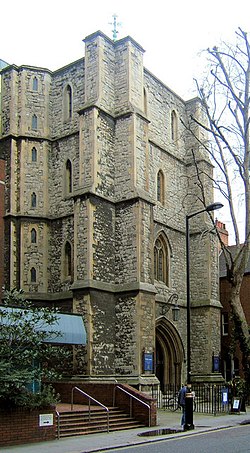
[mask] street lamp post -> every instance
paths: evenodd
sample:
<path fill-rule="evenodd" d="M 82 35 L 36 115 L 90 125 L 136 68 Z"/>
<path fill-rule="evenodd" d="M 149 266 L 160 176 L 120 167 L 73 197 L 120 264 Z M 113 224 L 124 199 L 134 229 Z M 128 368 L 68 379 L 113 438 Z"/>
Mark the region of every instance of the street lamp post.
<path fill-rule="evenodd" d="M 187 293 L 186 297 L 187 301 L 187 384 L 191 384 L 191 344 L 190 340 L 191 334 L 190 314 L 191 310 L 190 311 L 191 306 L 190 289 L 190 261 L 189 250 L 190 244 L 189 223 L 189 219 L 203 212 L 208 212 L 216 210 L 221 208 L 224 206 L 220 203 L 214 203 L 209 205 L 203 209 L 199 211 L 186 216 L 186 289 Z"/>

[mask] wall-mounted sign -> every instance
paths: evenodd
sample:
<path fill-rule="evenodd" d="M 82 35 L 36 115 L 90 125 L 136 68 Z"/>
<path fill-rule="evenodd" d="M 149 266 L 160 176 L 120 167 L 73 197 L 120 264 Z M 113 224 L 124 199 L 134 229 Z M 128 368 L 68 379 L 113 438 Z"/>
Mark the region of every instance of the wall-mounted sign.
<path fill-rule="evenodd" d="M 152 372 L 152 374 L 154 369 L 153 358 L 153 353 L 144 353 L 143 361 L 144 369 L 144 373 L 145 371 Z"/>
<path fill-rule="evenodd" d="M 53 414 L 40 414 L 39 417 L 39 427 L 53 426 Z"/>
<path fill-rule="evenodd" d="M 226 404 L 224 405 L 228 404 L 228 390 L 227 388 L 223 388 L 222 391 L 222 404 Z"/>
<path fill-rule="evenodd" d="M 220 360 L 219 356 L 213 356 L 213 372 L 219 372 L 220 370 Z"/>

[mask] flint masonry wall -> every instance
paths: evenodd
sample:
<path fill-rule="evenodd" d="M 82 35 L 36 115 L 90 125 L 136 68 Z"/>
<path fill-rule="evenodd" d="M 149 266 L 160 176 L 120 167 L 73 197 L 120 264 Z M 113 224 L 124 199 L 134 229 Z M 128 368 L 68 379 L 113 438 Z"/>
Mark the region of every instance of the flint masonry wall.
<path fill-rule="evenodd" d="M 115 361 L 116 371 L 118 375 L 125 376 L 138 376 L 138 354 L 140 354 L 138 340 L 137 330 L 139 321 L 137 313 L 137 300 L 136 295 L 131 294 L 129 295 L 124 294 L 116 297 L 116 336 Z"/>
<path fill-rule="evenodd" d="M 51 107 L 50 112 L 51 136 L 55 139 L 61 139 L 74 132 L 78 133 L 79 129 L 79 117 L 77 112 L 80 110 L 84 102 L 85 84 L 85 73 L 84 69 L 85 63 L 83 58 L 66 66 L 53 73 L 53 76 L 51 85 L 50 102 Z M 72 109 L 72 117 L 65 119 L 64 112 L 64 101 L 65 89 L 69 84 L 72 89 L 73 98 Z"/>
<path fill-rule="evenodd" d="M 115 212 L 114 205 L 106 202 L 97 198 L 98 199 L 92 201 L 94 208 L 94 213 L 93 224 L 94 228 L 93 235 L 93 278 L 98 281 L 112 283 L 114 282 L 116 265 L 115 254 Z"/>

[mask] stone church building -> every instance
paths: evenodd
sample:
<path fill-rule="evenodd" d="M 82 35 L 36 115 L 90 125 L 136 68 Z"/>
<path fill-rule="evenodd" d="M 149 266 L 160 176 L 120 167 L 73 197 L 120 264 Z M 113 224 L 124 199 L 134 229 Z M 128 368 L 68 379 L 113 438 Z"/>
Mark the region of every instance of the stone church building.
<path fill-rule="evenodd" d="M 5 160 L 4 255 L 4 282 L 6 287 L 22 288 L 28 299 L 38 304 L 56 306 L 64 313 L 77 313 L 83 316 L 87 332 L 87 344 L 74 349 L 74 375 L 92 381 L 113 379 L 143 388 L 149 384 L 180 384 L 186 379 L 186 276 L 185 215 L 202 209 L 192 150 L 199 154 L 200 180 L 203 180 L 207 205 L 213 201 L 213 190 L 206 175 L 212 175 L 212 167 L 207 156 L 202 153 L 197 142 L 184 126 L 192 114 L 200 118 L 202 112 L 199 99 L 184 101 L 143 66 L 143 47 L 129 37 L 114 42 L 100 31 L 85 37 L 85 57 L 54 72 L 42 68 L 10 65 L 2 69 L 2 130 L 0 142 L 0 158 Z M 216 236 L 211 230 L 212 224 L 207 213 L 203 213 L 190 220 L 191 326 L 191 369 L 193 381 L 215 381 L 217 376 L 212 370 L 212 357 L 220 353 L 220 304 L 218 298 L 218 250 Z M 203 141 L 203 133 L 196 127 L 196 132 Z"/>

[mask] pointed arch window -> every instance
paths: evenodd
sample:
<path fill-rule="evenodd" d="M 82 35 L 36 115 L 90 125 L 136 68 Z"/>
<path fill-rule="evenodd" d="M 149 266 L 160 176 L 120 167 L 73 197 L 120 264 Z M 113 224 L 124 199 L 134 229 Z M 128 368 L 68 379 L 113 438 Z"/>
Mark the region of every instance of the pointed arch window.
<path fill-rule="evenodd" d="M 175 111 L 173 110 L 171 113 L 171 139 L 172 141 L 176 141 L 177 139 L 177 115 Z"/>
<path fill-rule="evenodd" d="M 64 251 L 64 270 L 65 278 L 68 278 L 72 276 L 72 247 L 69 241 L 66 241 Z"/>
<path fill-rule="evenodd" d="M 70 160 L 68 159 L 66 163 L 66 176 L 65 180 L 66 184 L 66 194 L 71 194 L 73 189 L 72 172 L 72 164 Z"/>
<path fill-rule="evenodd" d="M 164 204 L 164 175 L 162 171 L 163 170 L 159 170 L 157 176 L 157 201 L 158 201 L 162 204 Z"/>
<path fill-rule="evenodd" d="M 38 91 L 38 80 L 36 76 L 34 76 L 32 85 L 33 91 Z"/>
<path fill-rule="evenodd" d="M 38 125 L 37 116 L 34 114 L 32 117 L 32 130 L 37 130 Z"/>
<path fill-rule="evenodd" d="M 72 88 L 69 84 L 65 87 L 64 94 L 64 120 L 68 120 L 72 118 L 73 102 L 73 95 Z"/>
<path fill-rule="evenodd" d="M 31 242 L 32 244 L 36 244 L 37 242 L 37 233 L 35 228 L 32 228 L 31 233 Z"/>
<path fill-rule="evenodd" d="M 35 192 L 34 191 L 31 195 L 31 206 L 32 208 L 36 208 L 37 204 L 37 197 Z"/>
<path fill-rule="evenodd" d="M 36 283 L 37 279 L 36 271 L 35 267 L 32 267 L 30 271 L 30 279 L 31 283 Z"/>
<path fill-rule="evenodd" d="M 31 158 L 32 162 L 37 162 L 37 149 L 34 147 L 33 146 L 31 153 Z"/>
<path fill-rule="evenodd" d="M 162 282 L 169 286 L 169 253 L 168 248 L 166 242 L 161 235 L 156 239 L 154 247 L 154 276 L 155 280 Z"/>

